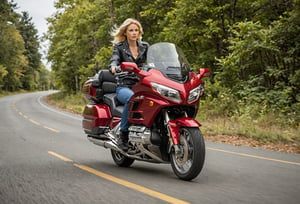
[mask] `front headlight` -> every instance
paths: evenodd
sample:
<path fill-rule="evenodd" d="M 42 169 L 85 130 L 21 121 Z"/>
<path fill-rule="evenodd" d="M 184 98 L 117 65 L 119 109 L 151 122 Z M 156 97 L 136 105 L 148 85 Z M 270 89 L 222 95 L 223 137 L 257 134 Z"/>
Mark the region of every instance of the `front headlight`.
<path fill-rule="evenodd" d="M 158 93 L 164 97 L 165 97 L 173 101 L 178 103 L 182 102 L 182 99 L 181 99 L 179 91 L 174 89 L 157 83 L 151 82 L 150 83 L 154 90 L 158 92 Z"/>
<path fill-rule="evenodd" d="M 203 86 L 201 85 L 199 85 L 199 86 L 191 90 L 189 94 L 188 101 L 190 103 L 196 100 L 198 100 L 201 95 L 201 94 L 203 90 Z"/>

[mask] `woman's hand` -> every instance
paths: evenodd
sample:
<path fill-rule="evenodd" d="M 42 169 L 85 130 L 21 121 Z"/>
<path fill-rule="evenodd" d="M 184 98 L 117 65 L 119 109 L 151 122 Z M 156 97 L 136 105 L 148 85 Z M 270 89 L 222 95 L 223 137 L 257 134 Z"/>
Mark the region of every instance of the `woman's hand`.
<path fill-rule="evenodd" d="M 111 73 L 115 74 L 116 73 L 120 73 L 122 71 L 120 67 L 121 66 L 111 66 L 110 70 L 111 72 Z"/>
<path fill-rule="evenodd" d="M 111 73 L 114 74 L 116 73 L 116 66 L 111 66 L 110 69 Z"/>

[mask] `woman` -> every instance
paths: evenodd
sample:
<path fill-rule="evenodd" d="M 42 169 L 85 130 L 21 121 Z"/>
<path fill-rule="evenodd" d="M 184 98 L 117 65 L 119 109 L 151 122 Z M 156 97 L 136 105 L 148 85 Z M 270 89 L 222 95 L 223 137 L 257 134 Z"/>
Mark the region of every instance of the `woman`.
<path fill-rule="evenodd" d="M 135 62 L 141 68 L 146 60 L 146 55 L 149 44 L 141 41 L 143 32 L 143 29 L 140 23 L 134 19 L 130 18 L 125 20 L 119 28 L 112 32 L 114 39 L 112 42 L 114 44 L 113 51 L 110 61 L 110 69 L 113 74 L 120 72 L 119 65 L 123 62 Z M 120 127 L 120 134 L 119 147 L 125 151 L 128 149 L 127 143 L 128 141 L 128 110 L 129 100 L 133 94 L 131 87 L 139 80 L 134 73 L 128 72 L 123 72 L 116 74 L 117 86 L 116 92 L 117 94 L 117 99 L 124 104 L 124 109 L 122 115 Z"/>

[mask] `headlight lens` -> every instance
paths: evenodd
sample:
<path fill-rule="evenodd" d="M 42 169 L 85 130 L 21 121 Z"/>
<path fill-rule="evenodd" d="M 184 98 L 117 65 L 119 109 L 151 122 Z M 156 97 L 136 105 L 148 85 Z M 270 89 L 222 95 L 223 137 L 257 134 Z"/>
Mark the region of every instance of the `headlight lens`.
<path fill-rule="evenodd" d="M 203 87 L 204 86 L 200 85 L 199 86 L 191 90 L 189 94 L 188 101 L 189 103 L 194 101 L 198 99 L 201 95 L 203 91 Z"/>
<path fill-rule="evenodd" d="M 181 99 L 179 91 L 163 85 L 153 82 L 150 83 L 154 90 L 156 90 L 160 95 L 178 103 L 182 102 L 182 99 Z"/>

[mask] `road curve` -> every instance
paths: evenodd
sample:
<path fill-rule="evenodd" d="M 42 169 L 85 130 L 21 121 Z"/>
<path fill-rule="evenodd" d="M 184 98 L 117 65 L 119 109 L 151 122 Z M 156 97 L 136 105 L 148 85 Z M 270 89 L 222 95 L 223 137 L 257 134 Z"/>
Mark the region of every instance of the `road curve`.
<path fill-rule="evenodd" d="M 44 96 L 54 92 L 47 91 L 15 95 L 0 98 L 0 204 L 33 203 L 64 203 L 68 204 L 95 203 L 167 203 L 198 203 L 211 204 L 222 203 L 281 204 L 285 203 L 295 204 L 300 202 L 300 155 L 282 153 L 216 143 L 206 142 L 206 160 L 201 174 L 191 182 L 180 181 L 173 173 L 169 164 L 154 164 L 137 161 L 129 168 L 120 168 L 115 165 L 108 150 L 94 145 L 88 141 L 81 127 L 81 116 L 63 112 L 47 105 L 43 100 Z"/>

